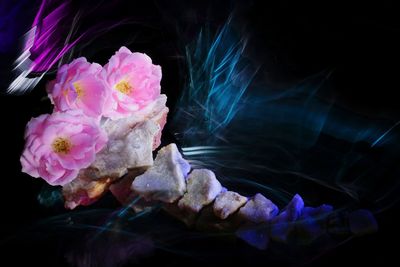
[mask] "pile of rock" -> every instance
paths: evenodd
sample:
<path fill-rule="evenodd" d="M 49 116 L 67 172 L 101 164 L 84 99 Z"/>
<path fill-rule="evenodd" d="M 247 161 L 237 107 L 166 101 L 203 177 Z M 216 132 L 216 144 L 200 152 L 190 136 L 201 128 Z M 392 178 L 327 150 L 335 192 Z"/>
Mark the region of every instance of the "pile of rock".
<path fill-rule="evenodd" d="M 157 99 L 143 109 L 126 118 L 115 120 L 109 120 L 103 121 L 101 127 L 106 131 L 109 140 L 105 148 L 96 154 L 96 158 L 89 168 L 80 170 L 78 177 L 68 184 L 63 186 L 63 193 L 66 208 L 72 209 L 80 205 L 89 205 L 98 199 L 109 189 L 110 185 L 125 175 L 129 172 L 136 175 L 143 172 L 148 168 L 153 165 L 153 156 L 152 152 L 160 145 L 161 134 L 167 118 L 168 110 L 166 106 L 167 97 L 161 94 Z"/>
<path fill-rule="evenodd" d="M 278 207 L 270 200 L 261 194 L 257 194 L 250 198 L 224 188 L 211 170 L 203 169 L 191 169 L 189 163 L 183 158 L 175 144 L 171 144 L 159 150 L 153 165 L 142 174 L 132 178 L 125 177 L 132 182 L 130 195 L 124 197 L 124 203 L 129 204 L 131 200 L 138 196 L 142 197 L 150 206 L 157 202 L 163 202 L 165 211 L 182 221 L 190 227 L 202 230 L 235 231 L 238 237 L 261 249 L 265 249 L 270 238 L 277 241 L 286 242 L 292 233 L 298 232 L 302 220 L 307 222 L 306 230 L 312 232 L 310 236 L 313 240 L 326 232 L 320 219 L 332 212 L 332 207 L 327 205 L 316 208 L 304 207 L 304 203 L 299 195 L 295 195 L 288 205 L 279 213 Z M 140 210 L 147 206 L 142 203 L 131 205 L 136 210 Z M 114 190 L 113 193 L 120 196 L 122 191 Z"/>
<path fill-rule="evenodd" d="M 123 204 L 129 206 L 137 212 L 161 203 L 164 211 L 183 222 L 188 226 L 200 230 L 233 232 L 249 244 L 260 249 L 266 249 L 270 239 L 284 243 L 294 239 L 300 239 L 302 243 L 310 242 L 332 231 L 338 231 L 336 217 L 329 217 L 332 213 L 332 207 L 328 205 L 323 205 L 319 207 L 305 207 L 302 199 L 297 193 L 281 212 L 271 200 L 259 193 L 252 197 L 247 197 L 224 188 L 210 169 L 192 169 L 189 163 L 183 158 L 175 144 L 171 144 L 160 149 L 154 161 L 152 157 L 152 152 L 159 144 L 160 130 L 164 126 L 167 110 L 160 108 L 148 119 L 136 123 L 134 119 L 119 122 L 113 125 L 109 124 L 109 135 L 115 134 L 115 142 L 111 141 L 108 146 L 96 160 L 92 167 L 82 171 L 79 179 L 64 187 L 65 205 L 69 208 L 74 208 L 78 205 L 88 205 L 97 199 L 109 189 L 116 198 Z M 349 233 L 355 233 L 360 230 L 353 227 Z M 361 213 L 362 217 L 368 217 L 370 213 Z M 352 221 L 360 221 L 360 214 L 356 214 L 357 220 Z M 151 142 L 139 142 L 142 138 Z M 159 107 L 166 104 L 161 101 Z"/>
<path fill-rule="evenodd" d="M 258 194 L 252 198 L 248 198 L 237 193 L 224 188 L 211 170 L 203 169 L 195 169 L 190 172 L 190 164 L 183 158 L 175 144 L 171 144 L 159 150 L 153 165 L 145 172 L 134 179 L 132 185 L 132 191 L 148 201 L 160 201 L 168 204 L 165 209 L 172 212 L 175 216 L 185 221 L 190 226 L 194 224 L 196 219 L 200 217 L 203 210 L 207 208 L 211 208 L 216 219 L 223 220 L 231 219 L 233 217 L 240 217 L 244 220 L 257 223 L 267 222 L 278 213 L 278 207 L 262 195 Z M 200 216 L 192 216 L 192 220 L 188 220 L 188 215 L 200 214 Z"/>

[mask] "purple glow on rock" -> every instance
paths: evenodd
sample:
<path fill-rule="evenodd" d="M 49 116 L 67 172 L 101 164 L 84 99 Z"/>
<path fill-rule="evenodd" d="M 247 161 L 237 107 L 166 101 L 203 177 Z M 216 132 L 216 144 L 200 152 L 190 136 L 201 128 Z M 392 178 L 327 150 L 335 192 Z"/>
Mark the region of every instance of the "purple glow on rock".
<path fill-rule="evenodd" d="M 300 196 L 296 194 L 286 207 L 278 216 L 274 217 L 271 221 L 271 239 L 281 242 L 286 242 L 290 233 L 294 227 L 294 225 L 292 222 L 296 221 L 300 216 L 302 210 L 304 206 L 304 203 Z"/>
<path fill-rule="evenodd" d="M 265 228 L 247 227 L 242 227 L 244 228 L 240 228 L 236 233 L 236 236 L 243 240 L 250 245 L 257 248 L 258 249 L 263 250 L 267 249 L 269 242 L 269 238 L 268 233 Z"/>

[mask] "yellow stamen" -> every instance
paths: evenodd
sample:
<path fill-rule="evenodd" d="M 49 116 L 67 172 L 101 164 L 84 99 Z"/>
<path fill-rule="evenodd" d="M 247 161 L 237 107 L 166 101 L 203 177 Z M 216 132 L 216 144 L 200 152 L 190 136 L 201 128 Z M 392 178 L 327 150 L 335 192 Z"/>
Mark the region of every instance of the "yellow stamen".
<path fill-rule="evenodd" d="M 70 141 L 68 139 L 59 137 L 55 139 L 52 144 L 53 151 L 60 154 L 67 154 L 70 152 L 72 145 Z"/>
<path fill-rule="evenodd" d="M 78 99 L 83 97 L 84 93 L 84 91 L 81 84 L 78 82 L 74 82 L 73 85 L 77 94 L 77 97 Z"/>
<path fill-rule="evenodd" d="M 122 93 L 127 95 L 130 94 L 133 89 L 133 87 L 125 80 L 121 80 L 120 82 L 115 85 L 116 90 L 120 91 Z"/>

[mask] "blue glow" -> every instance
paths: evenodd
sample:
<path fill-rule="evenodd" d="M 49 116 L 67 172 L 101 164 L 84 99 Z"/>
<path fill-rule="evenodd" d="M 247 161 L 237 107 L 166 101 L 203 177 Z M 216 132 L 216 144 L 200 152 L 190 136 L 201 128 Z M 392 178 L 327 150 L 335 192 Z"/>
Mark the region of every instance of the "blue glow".
<path fill-rule="evenodd" d="M 199 34 L 197 39 L 186 47 L 186 55 L 188 71 L 188 80 L 169 125 L 183 151 L 184 155 L 195 168 L 211 168 L 223 183 L 236 189 L 250 186 L 249 192 L 265 191 L 278 204 L 282 205 L 296 191 L 308 201 L 306 192 L 298 191 L 299 182 L 316 187 L 315 192 L 328 192 L 339 195 L 334 206 L 345 206 L 363 199 L 367 199 L 374 203 L 373 212 L 381 211 L 399 199 L 399 185 L 396 181 L 400 171 L 398 163 L 400 147 L 398 122 L 374 117 L 366 114 L 352 112 L 336 101 L 331 81 L 335 74 L 333 70 L 324 70 L 291 84 L 279 85 L 266 81 L 259 68 L 253 64 L 254 60 L 246 57 L 246 38 L 234 30 L 230 20 L 213 35 L 210 29 L 203 29 Z M 378 183 L 383 174 L 386 178 L 388 183 Z M 320 205 L 316 201 L 311 205 Z"/>
<path fill-rule="evenodd" d="M 217 131 L 226 127 L 232 120 L 239 111 L 239 105 L 245 92 L 248 88 L 256 72 L 250 68 L 242 54 L 245 48 L 245 41 L 237 38 L 231 30 L 228 23 L 212 38 L 210 31 L 205 29 L 201 31 L 196 42 L 186 47 L 186 57 L 188 65 L 188 73 L 189 77 L 188 88 L 183 93 L 181 101 L 178 105 L 179 110 L 182 106 L 184 108 L 177 112 L 184 112 L 189 116 L 203 119 L 200 121 L 196 120 L 192 120 L 192 125 L 186 128 L 185 134 L 189 135 L 194 132 L 201 129 L 213 134 Z"/>
<path fill-rule="evenodd" d="M 399 121 L 396 123 L 385 132 L 371 144 L 371 148 L 372 147 L 376 145 L 380 142 L 393 130 L 399 125 L 400 125 L 400 121 Z"/>
<path fill-rule="evenodd" d="M 38 202 L 42 205 L 48 207 L 53 207 L 57 205 L 63 206 L 63 197 L 60 188 L 55 187 L 47 185 L 44 185 L 39 193 L 37 197 Z"/>

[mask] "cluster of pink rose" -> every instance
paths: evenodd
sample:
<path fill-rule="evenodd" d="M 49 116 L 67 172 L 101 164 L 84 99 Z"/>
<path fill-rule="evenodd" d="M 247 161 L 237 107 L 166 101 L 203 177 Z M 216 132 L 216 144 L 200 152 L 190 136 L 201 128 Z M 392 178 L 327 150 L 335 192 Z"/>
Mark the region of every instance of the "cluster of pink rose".
<path fill-rule="evenodd" d="M 50 185 L 64 185 L 76 178 L 80 169 L 87 168 L 95 160 L 95 156 L 107 143 L 107 135 L 100 124 L 102 118 L 108 118 L 114 120 L 129 116 L 140 110 L 153 101 L 160 95 L 161 67 L 153 64 L 151 58 L 141 53 L 133 53 L 125 47 L 121 47 L 104 67 L 96 63 L 90 63 L 83 57 L 76 59 L 69 64 L 63 65 L 58 71 L 56 79 L 49 83 L 48 90 L 49 96 L 54 106 L 54 112 L 50 114 L 45 114 L 30 120 L 25 133 L 26 144 L 21 159 L 22 171 L 34 177 L 40 177 L 46 180 Z"/>

